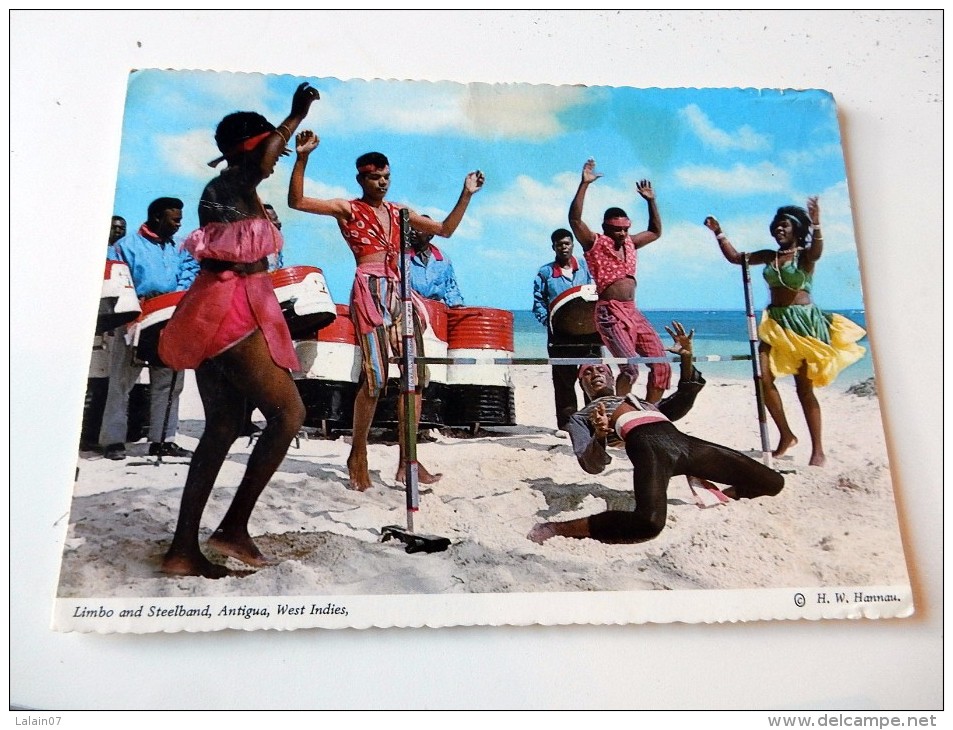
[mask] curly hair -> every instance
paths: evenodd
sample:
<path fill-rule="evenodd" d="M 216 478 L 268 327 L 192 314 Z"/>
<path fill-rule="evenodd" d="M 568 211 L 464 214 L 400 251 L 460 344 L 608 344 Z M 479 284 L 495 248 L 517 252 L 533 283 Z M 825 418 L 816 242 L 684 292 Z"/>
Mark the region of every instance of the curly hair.
<path fill-rule="evenodd" d="M 218 149 L 225 155 L 239 143 L 250 138 L 266 132 L 273 132 L 276 128 L 260 113 L 243 111 L 229 114 L 220 121 L 215 132 L 215 139 Z"/>
<path fill-rule="evenodd" d="M 769 226 L 769 232 L 773 235 L 776 225 L 783 220 L 787 220 L 791 222 L 794 228 L 795 235 L 799 242 L 803 244 L 811 230 L 812 222 L 808 213 L 805 209 L 799 206 L 789 205 L 780 207 L 777 211 Z"/>

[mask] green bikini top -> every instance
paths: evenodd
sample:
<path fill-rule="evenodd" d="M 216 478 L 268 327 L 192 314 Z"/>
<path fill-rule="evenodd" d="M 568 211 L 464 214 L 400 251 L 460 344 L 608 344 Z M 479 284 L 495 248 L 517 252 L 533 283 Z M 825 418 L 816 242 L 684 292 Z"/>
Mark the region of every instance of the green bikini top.
<path fill-rule="evenodd" d="M 774 263 L 767 263 L 763 270 L 763 277 L 770 288 L 784 288 L 794 291 L 801 291 L 810 292 L 812 285 L 812 274 L 797 267 L 798 254 L 796 251 L 794 257 L 787 262 L 778 266 L 777 257 Z"/>

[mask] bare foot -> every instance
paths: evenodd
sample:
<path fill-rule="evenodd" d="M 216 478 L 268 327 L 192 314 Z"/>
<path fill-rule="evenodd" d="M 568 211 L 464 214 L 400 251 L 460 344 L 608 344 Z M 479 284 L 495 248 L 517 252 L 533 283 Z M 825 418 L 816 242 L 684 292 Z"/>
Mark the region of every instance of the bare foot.
<path fill-rule="evenodd" d="M 208 539 L 207 545 L 223 555 L 231 557 L 254 567 L 266 567 L 276 565 L 277 561 L 272 558 L 265 556 L 248 536 L 234 537 L 227 537 L 219 529 Z"/>
<path fill-rule="evenodd" d="M 235 573 L 224 566 L 213 563 L 200 554 L 196 556 L 172 555 L 167 553 L 160 567 L 161 572 L 168 575 L 181 576 L 195 576 L 216 579 L 232 575 Z"/>
<path fill-rule="evenodd" d="M 549 523 L 540 523 L 535 525 L 527 535 L 528 539 L 538 544 L 541 544 L 547 540 L 557 535 L 557 533 L 554 527 Z"/>
<path fill-rule="evenodd" d="M 822 452 L 817 453 L 813 453 L 808 465 L 821 467 L 825 466 L 826 462 L 826 455 Z"/>
<path fill-rule="evenodd" d="M 423 465 L 418 463 L 418 482 L 421 484 L 433 484 L 439 481 L 443 477 L 442 473 L 431 474 Z M 406 484 L 406 464 L 399 464 L 395 478 L 398 483 L 402 484 Z"/>
<path fill-rule="evenodd" d="M 347 461 L 349 476 L 349 480 L 348 489 L 363 492 L 372 487 L 372 485 L 368 470 L 368 466 L 366 456 L 354 455 L 353 450 Z"/>
<path fill-rule="evenodd" d="M 781 436 L 777 448 L 771 453 L 776 458 L 780 457 L 786 453 L 789 449 L 798 443 L 798 439 L 793 435 L 786 438 Z"/>

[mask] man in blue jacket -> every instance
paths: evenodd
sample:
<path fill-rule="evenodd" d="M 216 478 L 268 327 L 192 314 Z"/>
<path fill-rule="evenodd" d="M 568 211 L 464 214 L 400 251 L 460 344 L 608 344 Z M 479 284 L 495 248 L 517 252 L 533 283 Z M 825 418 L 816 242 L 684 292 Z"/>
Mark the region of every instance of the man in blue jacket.
<path fill-rule="evenodd" d="M 143 300 L 174 291 L 183 291 L 191 285 L 199 270 L 198 262 L 187 252 L 180 249 L 173 237 L 181 226 L 183 202 L 177 198 L 163 197 L 155 200 L 148 206 L 147 219 L 135 232 L 127 234 L 112 244 L 114 256 L 128 265 L 137 296 Z M 106 458 L 117 460 L 125 458 L 129 395 L 144 365 L 134 358 L 134 349 L 126 337 L 128 329 L 124 326 L 113 331 L 109 349 L 109 383 L 99 441 Z M 173 441 L 178 425 L 178 400 L 184 385 L 184 377 L 165 367 L 149 364 L 150 392 L 149 455 L 174 456 L 188 456 L 192 453 L 180 447 Z"/>
<path fill-rule="evenodd" d="M 550 326 L 549 309 L 554 299 L 569 288 L 592 283 L 592 279 L 584 259 L 576 259 L 573 255 L 574 238 L 568 229 L 558 229 L 551 234 L 552 247 L 555 253 L 555 260 L 539 269 L 534 282 L 532 311 L 539 322 L 547 328 L 547 346 L 549 357 L 572 358 L 601 358 L 601 339 L 597 332 L 587 335 L 573 335 L 558 331 Z M 578 409 L 576 382 L 577 366 L 573 365 L 551 365 L 557 428 L 563 432 L 568 420 Z"/>

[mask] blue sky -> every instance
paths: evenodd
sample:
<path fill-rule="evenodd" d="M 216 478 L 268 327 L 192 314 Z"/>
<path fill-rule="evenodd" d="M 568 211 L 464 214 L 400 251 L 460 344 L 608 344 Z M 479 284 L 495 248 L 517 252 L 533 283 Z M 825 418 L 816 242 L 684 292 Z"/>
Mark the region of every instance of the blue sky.
<path fill-rule="evenodd" d="M 452 258 L 468 305 L 524 310 L 531 308 L 532 282 L 538 268 L 552 259 L 549 235 L 555 228 L 568 227 L 567 214 L 585 159 L 593 157 L 604 176 L 589 189 L 584 218 L 597 231 L 604 208 L 617 204 L 627 210 L 636 231 L 646 227 L 646 205 L 634 190 L 637 179 L 652 179 L 663 220 L 663 238 L 640 251 L 637 300 L 643 309 L 743 309 L 740 269 L 723 260 L 712 234 L 702 225 L 705 215 L 714 214 L 740 251 L 774 247 L 767 227 L 777 207 L 820 195 L 826 247 L 815 277 L 815 300 L 826 309 L 863 308 L 846 177 L 834 99 L 824 91 L 733 89 L 658 89 L 337 79 L 215 72 L 144 70 L 130 74 L 114 209 L 134 227 L 143 221 L 149 201 L 169 194 L 185 200 L 182 236 L 197 226 L 196 207 L 202 188 L 216 173 L 205 164 L 218 155 L 212 133 L 221 117 L 236 110 L 258 110 L 276 124 L 286 116 L 294 88 L 305 79 L 322 92 L 302 127 L 315 130 L 322 142 L 309 161 L 304 193 L 316 197 L 357 197 L 354 158 L 372 149 L 387 154 L 393 171 L 389 199 L 440 219 L 453 207 L 468 171 L 482 169 L 487 179 L 453 238 L 434 241 Z M 346 302 L 355 265 L 333 219 L 288 210 L 285 198 L 293 157 L 285 157 L 259 189 L 262 199 L 275 205 L 284 225 L 286 265 L 307 264 L 322 268 L 335 301 Z M 767 303 L 766 285 L 755 279 L 756 306 Z"/>

